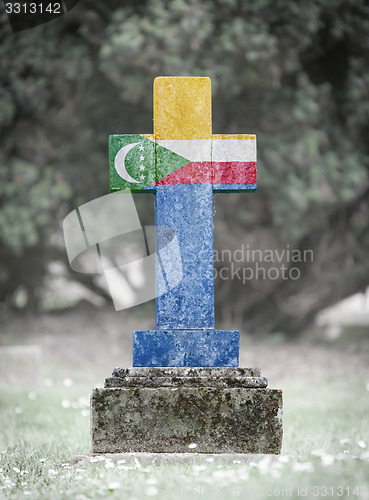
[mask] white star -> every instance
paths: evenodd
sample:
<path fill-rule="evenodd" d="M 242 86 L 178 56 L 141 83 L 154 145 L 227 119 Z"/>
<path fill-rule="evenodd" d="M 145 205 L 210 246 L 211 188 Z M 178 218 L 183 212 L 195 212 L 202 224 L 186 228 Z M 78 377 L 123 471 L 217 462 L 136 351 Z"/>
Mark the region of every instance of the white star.
<path fill-rule="evenodd" d="M 144 170 L 145 169 L 144 165 L 141 164 L 139 167 L 140 170 Z"/>
<path fill-rule="evenodd" d="M 145 157 L 141 155 L 139 159 L 141 160 L 139 161 L 143 161 Z"/>
<path fill-rule="evenodd" d="M 144 146 L 142 146 L 142 143 L 139 148 L 140 151 L 143 151 L 144 150 Z"/>
<path fill-rule="evenodd" d="M 146 179 L 145 178 L 144 175 L 141 175 L 140 178 L 142 180 Z"/>

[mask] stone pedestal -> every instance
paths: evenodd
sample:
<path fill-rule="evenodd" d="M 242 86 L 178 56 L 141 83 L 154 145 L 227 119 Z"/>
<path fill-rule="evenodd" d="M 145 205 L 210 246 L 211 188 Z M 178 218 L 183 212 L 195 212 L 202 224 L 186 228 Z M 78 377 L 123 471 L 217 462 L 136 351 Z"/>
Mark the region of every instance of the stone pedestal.
<path fill-rule="evenodd" d="M 97 453 L 140 452 L 185 453 L 192 451 L 199 453 L 280 453 L 282 442 L 282 390 L 267 389 L 267 380 L 260 376 L 260 370 L 250 368 L 160 367 L 136 368 L 115 369 L 111 378 L 106 379 L 104 389 L 94 389 L 91 398 L 91 424 L 92 452 Z"/>
<path fill-rule="evenodd" d="M 133 367 L 195 367 L 239 367 L 239 331 L 235 330 L 195 329 L 180 330 L 157 330 L 135 331 L 133 335 Z"/>

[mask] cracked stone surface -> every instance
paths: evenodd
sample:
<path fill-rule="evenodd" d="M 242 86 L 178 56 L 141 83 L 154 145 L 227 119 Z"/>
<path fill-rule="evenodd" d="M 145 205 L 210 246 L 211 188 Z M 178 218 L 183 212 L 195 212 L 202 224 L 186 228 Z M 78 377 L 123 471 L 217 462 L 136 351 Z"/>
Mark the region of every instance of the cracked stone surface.
<path fill-rule="evenodd" d="M 206 376 L 217 377 L 233 377 L 241 376 L 250 377 L 260 377 L 261 372 L 260 368 L 232 367 L 139 367 L 119 368 L 120 367 L 114 369 L 112 376 L 117 377 L 133 376 L 142 377 L 162 377 L 166 376 L 179 377 L 202 377 Z"/>
<path fill-rule="evenodd" d="M 105 380 L 105 388 L 122 387 L 144 387 L 148 388 L 161 387 L 235 387 L 258 388 L 266 388 L 268 384 L 267 378 L 260 376 L 260 369 L 256 368 L 236 368 L 214 367 L 210 368 L 202 367 L 196 367 L 192 368 L 184 367 L 165 368 L 161 367 L 149 368 L 116 368 L 113 372 L 113 376 Z"/>
<path fill-rule="evenodd" d="M 186 453 L 190 444 L 196 444 L 196 453 L 258 453 L 279 454 L 282 443 L 282 391 L 272 389 L 244 388 L 196 387 L 175 387 L 100 388 L 94 390 L 91 397 L 91 424 L 92 452 L 97 453 L 141 452 L 160 453 Z"/>

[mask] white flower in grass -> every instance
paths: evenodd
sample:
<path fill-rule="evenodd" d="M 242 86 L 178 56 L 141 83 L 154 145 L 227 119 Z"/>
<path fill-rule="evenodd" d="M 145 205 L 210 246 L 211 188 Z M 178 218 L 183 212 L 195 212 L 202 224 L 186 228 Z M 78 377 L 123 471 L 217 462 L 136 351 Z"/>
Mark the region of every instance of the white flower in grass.
<path fill-rule="evenodd" d="M 198 446 L 197 445 L 196 443 L 192 443 L 188 445 L 188 448 L 190 449 L 194 449 Z"/>
<path fill-rule="evenodd" d="M 99 462 L 100 461 L 99 458 L 95 457 L 91 457 L 93 458 L 90 458 L 90 462 L 93 463 Z"/>
<path fill-rule="evenodd" d="M 133 470 L 133 467 L 130 467 L 126 465 L 119 465 L 117 466 L 118 470 Z"/>
<path fill-rule="evenodd" d="M 95 486 L 101 486 L 99 479 L 95 478 L 93 478 L 87 477 L 87 481 Z"/>
<path fill-rule="evenodd" d="M 69 408 L 71 406 L 71 402 L 68 400 L 66 399 L 61 402 L 61 406 L 64 408 Z"/>
<path fill-rule="evenodd" d="M 54 477 L 59 473 L 54 469 L 49 469 L 48 472 L 49 477 Z"/>
<path fill-rule="evenodd" d="M 63 385 L 66 387 L 71 387 L 73 385 L 73 381 L 72 379 L 68 377 L 63 380 Z"/>
<path fill-rule="evenodd" d="M 247 468 L 248 467 L 243 467 L 238 470 L 238 476 L 241 481 L 247 481 L 249 478 L 249 472 Z"/>
<path fill-rule="evenodd" d="M 126 463 L 126 460 L 125 459 L 121 459 L 117 461 L 117 464 L 121 464 Z"/>
<path fill-rule="evenodd" d="M 105 468 L 114 468 L 114 463 L 110 461 L 106 461 L 105 466 Z"/>
<path fill-rule="evenodd" d="M 325 454 L 326 453 L 325 450 L 321 449 L 316 449 L 311 452 L 311 455 L 317 456 L 321 456 Z"/>
<path fill-rule="evenodd" d="M 154 486 L 150 486 L 150 487 L 146 489 L 146 495 L 149 496 L 156 496 L 158 494 L 159 490 Z"/>
<path fill-rule="evenodd" d="M 43 463 L 47 460 L 44 458 L 43 458 L 39 459 L 40 464 L 41 463 Z"/>
<path fill-rule="evenodd" d="M 19 407 L 16 407 L 14 411 L 15 411 L 16 414 L 21 414 L 23 410 L 22 409 L 22 408 L 18 406 Z"/>
<path fill-rule="evenodd" d="M 257 468 L 258 468 L 260 473 L 263 474 L 267 473 L 269 470 L 271 463 L 272 458 L 269 456 L 264 456 L 257 464 Z"/>
<path fill-rule="evenodd" d="M 350 443 L 349 442 L 349 438 L 341 438 L 339 441 L 339 443 L 343 445 L 344 444 Z"/>
<path fill-rule="evenodd" d="M 279 470 L 275 469 L 271 469 L 270 473 L 273 478 L 276 479 L 280 478 L 281 476 L 281 472 Z"/>
<path fill-rule="evenodd" d="M 86 409 L 82 409 L 84 410 L 81 410 L 81 416 L 86 417 L 88 417 L 90 415 L 90 411 Z"/>
<path fill-rule="evenodd" d="M 6 477 L 2 480 L 4 481 L 4 485 L 6 485 L 3 487 L 12 488 L 12 486 L 15 486 L 15 483 L 10 480 L 10 478 Z"/>
<path fill-rule="evenodd" d="M 237 477 L 236 470 L 234 469 L 224 469 L 221 471 L 216 471 L 221 474 L 220 475 L 219 477 L 222 477 L 230 482 L 236 482 L 238 478 Z"/>
<path fill-rule="evenodd" d="M 111 491 L 113 491 L 120 488 L 121 486 L 119 482 L 115 481 L 108 483 L 108 489 Z"/>
<path fill-rule="evenodd" d="M 203 464 L 197 464 L 193 465 L 193 470 L 197 472 L 200 471 L 207 470 L 207 465 Z"/>
<path fill-rule="evenodd" d="M 21 472 L 19 468 L 15 467 L 13 467 L 13 471 L 17 472 L 15 473 L 20 473 Z"/>
<path fill-rule="evenodd" d="M 360 440 L 357 443 L 360 448 L 364 449 L 368 446 L 367 445 L 364 441 Z"/>
<path fill-rule="evenodd" d="M 321 456 L 321 464 L 324 466 L 328 466 L 332 465 L 335 461 L 335 457 L 332 455 L 329 454 L 325 454 Z"/>
<path fill-rule="evenodd" d="M 147 484 L 154 485 L 158 483 L 158 480 L 154 477 L 150 477 L 146 480 Z"/>
<path fill-rule="evenodd" d="M 292 465 L 292 469 L 297 472 L 313 472 L 314 470 L 313 464 L 310 462 L 306 462 L 300 463 L 302 462 L 297 462 Z"/>
<path fill-rule="evenodd" d="M 212 472 L 212 474 L 213 478 L 217 478 L 222 479 L 227 475 L 227 471 L 225 470 L 216 470 Z"/>

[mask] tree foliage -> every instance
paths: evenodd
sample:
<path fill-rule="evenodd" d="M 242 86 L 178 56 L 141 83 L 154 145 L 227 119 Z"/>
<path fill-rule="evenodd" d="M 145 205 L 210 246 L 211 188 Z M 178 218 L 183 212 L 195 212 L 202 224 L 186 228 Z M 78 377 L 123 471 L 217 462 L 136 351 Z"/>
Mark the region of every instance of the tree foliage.
<path fill-rule="evenodd" d="M 314 263 L 286 263 L 300 268 L 301 280 L 249 280 L 244 284 L 238 279 L 216 282 L 217 311 L 219 320 L 239 322 L 249 331 L 278 330 L 293 332 L 304 326 L 320 308 L 364 287 L 369 282 L 368 250 L 369 136 L 369 8 L 364 0 L 312 0 L 301 2 L 262 0 L 255 2 L 236 0 L 193 0 L 109 1 L 102 5 L 85 0 L 65 16 L 55 21 L 21 33 L 11 34 L 4 14 L 1 19 L 1 65 L 0 122 L 2 138 L 0 236 L 1 240 L 0 299 L 5 301 L 22 282 L 28 288 L 31 296 L 36 297 L 49 260 L 62 257 L 52 238 L 62 217 L 69 209 L 107 192 L 107 138 L 110 133 L 151 133 L 152 81 L 156 75 L 206 75 L 212 78 L 213 106 L 213 128 L 215 133 L 256 132 L 258 139 L 259 188 L 256 195 L 216 195 L 216 247 L 236 249 L 243 244 L 251 248 L 310 249 L 314 250 Z M 36 270 L 25 284 L 31 254 Z"/>

